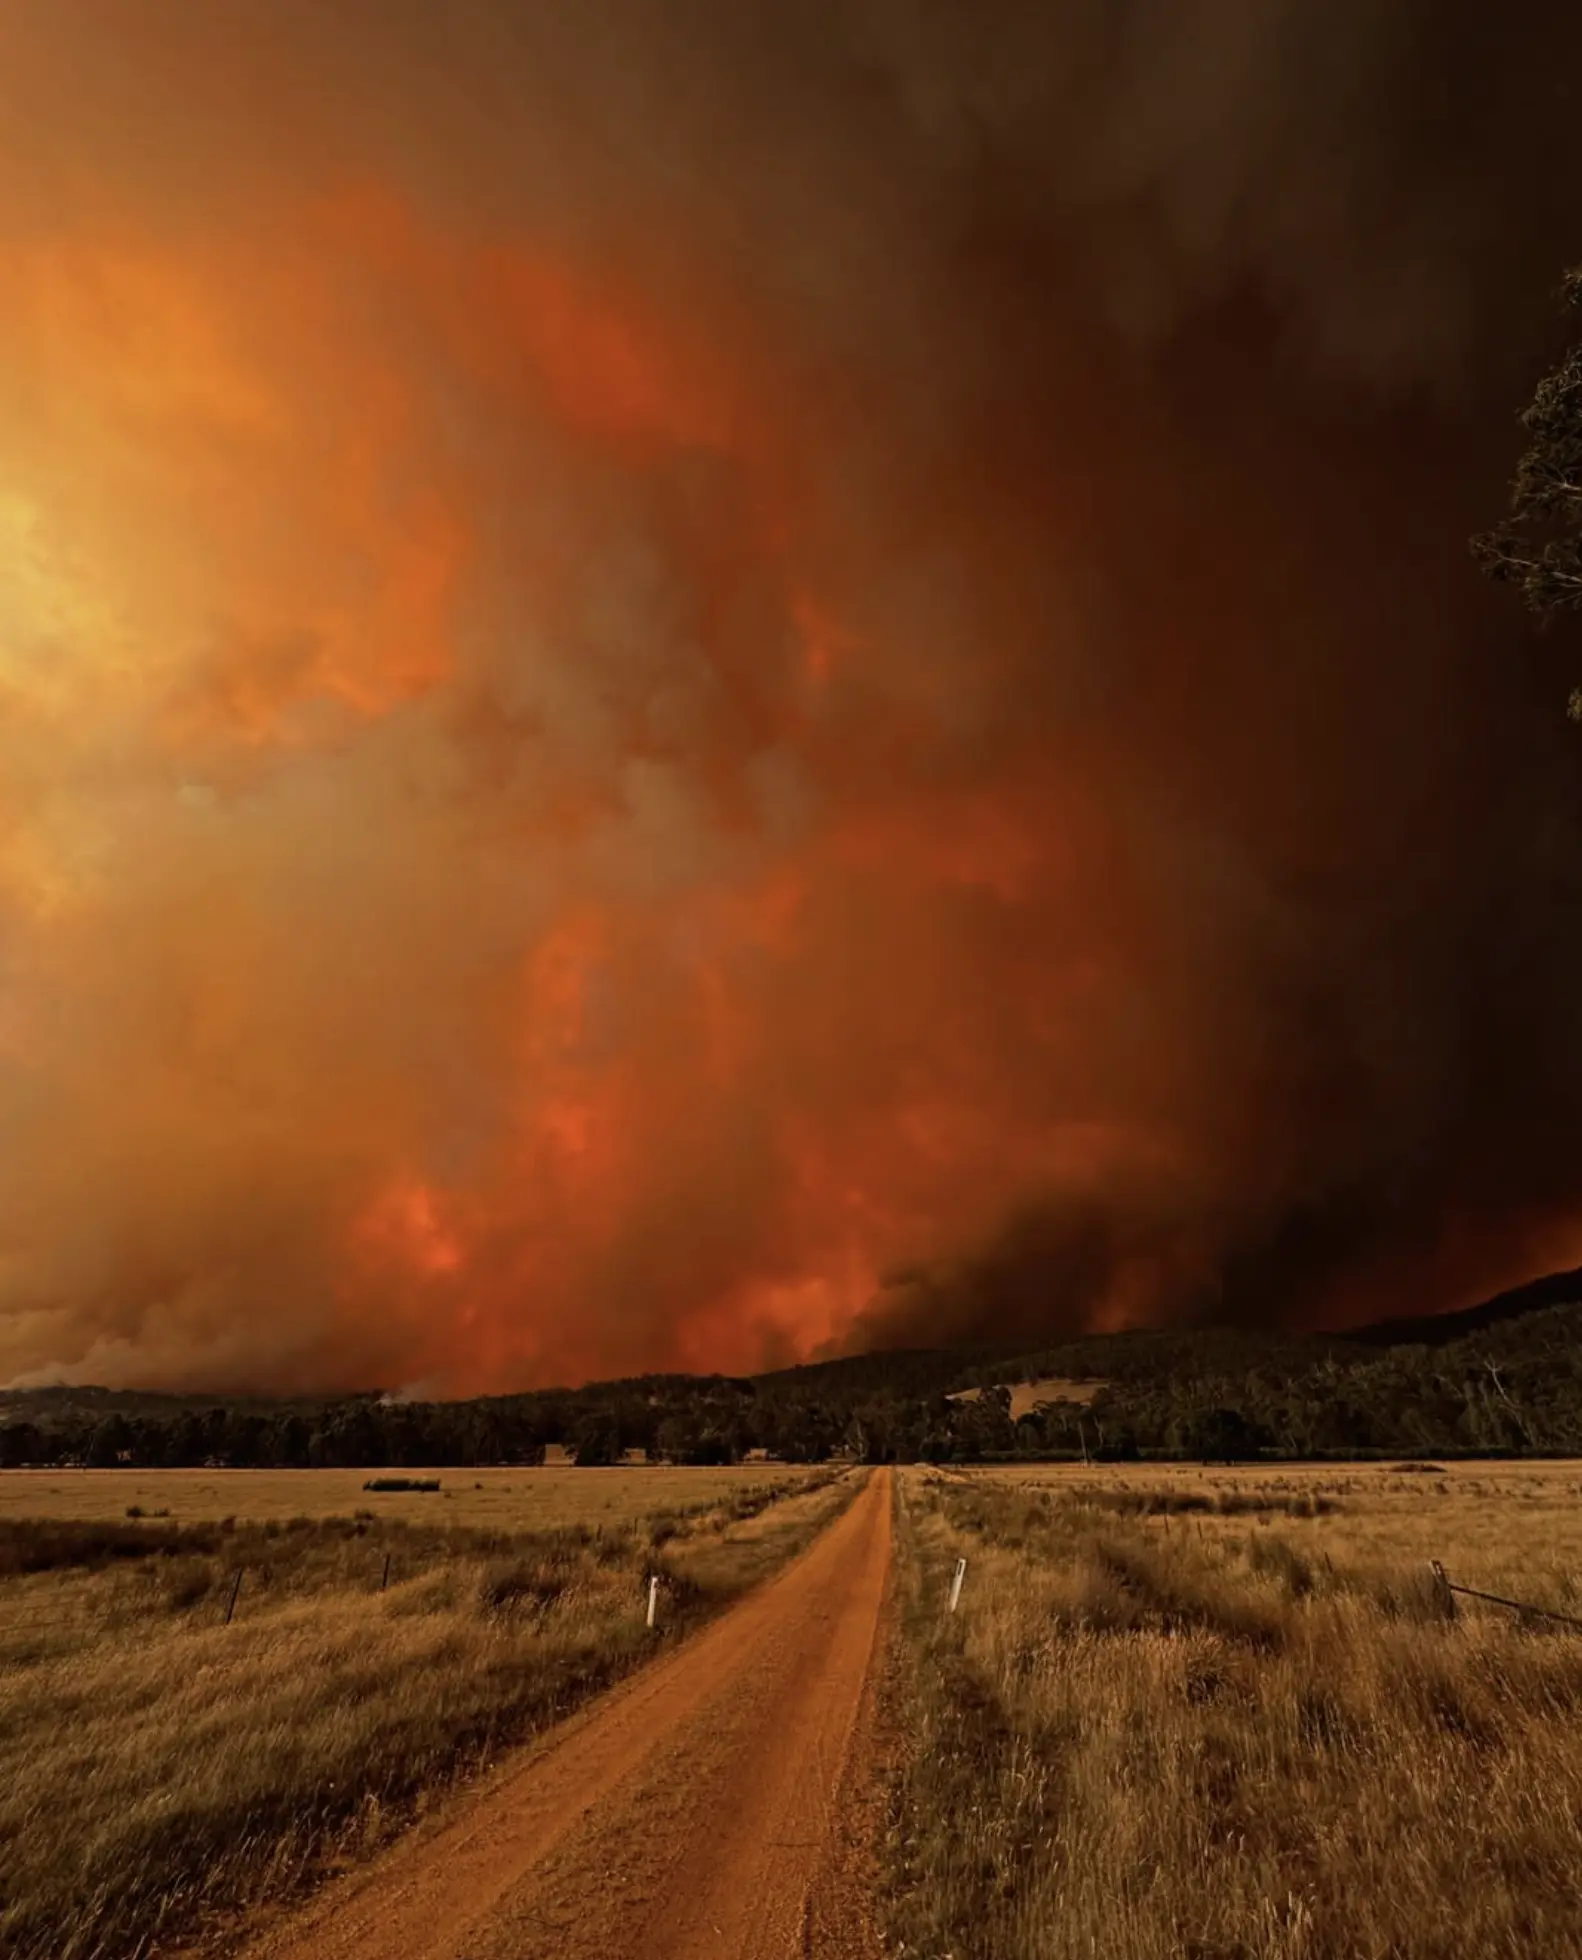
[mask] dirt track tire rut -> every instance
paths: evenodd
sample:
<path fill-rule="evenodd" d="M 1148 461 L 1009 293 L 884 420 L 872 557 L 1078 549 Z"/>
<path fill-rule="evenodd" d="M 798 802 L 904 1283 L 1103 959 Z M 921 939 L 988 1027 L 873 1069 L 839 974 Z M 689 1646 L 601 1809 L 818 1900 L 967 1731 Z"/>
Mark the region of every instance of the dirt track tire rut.
<path fill-rule="evenodd" d="M 614 1960 L 871 1960 L 878 1952 L 861 1849 L 853 1837 L 872 1711 L 872 1673 L 890 1558 L 890 1476 L 882 1470 L 801 1558 L 707 1629 L 560 1726 L 441 1826 L 412 1838 L 248 1947 L 245 1960 Z"/>

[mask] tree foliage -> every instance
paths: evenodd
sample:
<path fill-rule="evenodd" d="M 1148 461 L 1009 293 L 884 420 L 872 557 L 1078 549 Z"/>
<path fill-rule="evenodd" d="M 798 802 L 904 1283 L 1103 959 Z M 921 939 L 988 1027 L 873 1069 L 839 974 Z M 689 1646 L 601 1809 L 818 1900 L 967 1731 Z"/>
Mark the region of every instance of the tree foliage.
<path fill-rule="evenodd" d="M 1511 487 L 1510 514 L 1501 524 L 1473 539 L 1473 551 L 1484 570 L 1495 580 L 1515 585 L 1529 609 L 1543 617 L 1582 609 L 1582 340 L 1578 340 L 1554 369 L 1543 377 L 1521 419 L 1530 439 Z M 1582 267 L 1568 273 L 1562 290 L 1568 306 L 1582 312 Z M 1582 689 L 1572 695 L 1571 717 L 1582 718 Z"/>
<path fill-rule="evenodd" d="M 1158 1456 L 1214 1461 L 1285 1457 L 1582 1453 L 1582 1303 L 1582 1272 L 1470 1312 L 1333 1336 L 1227 1329 L 1145 1330 L 1083 1337 L 986 1361 L 981 1350 L 864 1356 L 754 1378 L 655 1376 L 452 1403 L 401 1403 L 373 1395 L 284 1403 L 76 1389 L 0 1393 L 0 1470 L 29 1465 L 437 1467 L 542 1463 L 547 1444 L 564 1445 L 582 1466 L 617 1461 L 629 1450 L 688 1463 L 726 1463 L 759 1449 L 785 1461 L 816 1462 L 843 1451 L 869 1462 L 970 1462 L 1041 1456 L 1111 1462 Z M 1013 1417 L 1010 1381 L 1050 1382 L 1051 1398 Z M 1059 1384 L 1081 1382 L 1083 1399 L 1062 1394 Z"/>

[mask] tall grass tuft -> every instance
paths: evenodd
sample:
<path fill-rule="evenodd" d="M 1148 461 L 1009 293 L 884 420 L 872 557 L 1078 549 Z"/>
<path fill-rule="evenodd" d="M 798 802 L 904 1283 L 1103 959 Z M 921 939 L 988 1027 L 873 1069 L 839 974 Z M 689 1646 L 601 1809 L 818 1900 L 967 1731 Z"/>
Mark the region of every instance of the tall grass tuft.
<path fill-rule="evenodd" d="M 919 1960 L 1312 1960 L 1378 1954 L 1401 1960 L 1582 1953 L 1582 1637 L 1494 1611 L 1446 1613 L 1423 1562 L 1441 1553 L 1543 1605 L 1562 1597 L 1566 1545 L 1582 1548 L 1571 1496 L 1513 1480 L 1458 1508 L 1439 1505 L 1433 1485 L 1380 1473 L 1350 1481 L 1343 1509 L 1289 1509 L 1247 1472 L 1236 1502 L 1203 1510 L 1096 1501 L 1093 1489 L 907 1474 L 903 1484 L 897 1725 L 908 1741 L 893 1797 L 888 1909 L 894 1950 Z M 957 1556 L 970 1559 L 960 1611 L 942 1610 Z"/>

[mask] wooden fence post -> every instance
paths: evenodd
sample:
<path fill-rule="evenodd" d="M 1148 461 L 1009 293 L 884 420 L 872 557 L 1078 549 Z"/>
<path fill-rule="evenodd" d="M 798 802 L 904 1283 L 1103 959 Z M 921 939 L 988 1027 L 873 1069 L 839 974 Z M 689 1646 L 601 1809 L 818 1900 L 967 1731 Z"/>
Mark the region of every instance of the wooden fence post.
<path fill-rule="evenodd" d="M 242 1582 L 244 1568 L 238 1567 L 235 1576 L 226 1612 L 224 1624 L 228 1626 L 231 1622 Z"/>

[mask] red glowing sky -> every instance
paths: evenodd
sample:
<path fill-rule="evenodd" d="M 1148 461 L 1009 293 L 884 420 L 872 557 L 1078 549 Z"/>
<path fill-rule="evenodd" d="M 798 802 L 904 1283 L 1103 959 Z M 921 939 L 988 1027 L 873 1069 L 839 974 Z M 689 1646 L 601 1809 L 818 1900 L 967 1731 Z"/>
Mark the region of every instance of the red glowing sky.
<path fill-rule="evenodd" d="M 1431 392 L 1458 362 L 1506 379 L 1489 321 L 1447 348 L 1441 304 L 1466 241 L 1419 269 L 1416 308 L 1303 191 L 1302 157 L 1263 159 L 1250 124 L 1227 161 L 1214 117 L 1167 131 L 1137 71 L 1110 78 L 1140 147 L 1111 182 L 1098 129 L 1047 156 L 1010 83 L 1017 50 L 893 37 L 882 8 L 845 10 L 851 45 L 709 9 L 687 32 L 635 1 L 575 30 L 530 7 L 462 6 L 447 41 L 412 11 L 276 9 L 270 31 L 147 1 L 6 16 L 0 62 L 24 135 L 0 179 L 0 1024 L 0 1377 L 291 1387 L 424 1382 L 455 1392 L 656 1366 L 742 1369 L 855 1339 L 1129 1321 L 1208 1310 L 1306 1315 L 1449 1303 L 1581 1252 L 1567 1181 L 1511 1164 L 1512 1125 L 1564 1133 L 1573 1073 L 1509 1051 L 1512 1030 L 1555 1026 L 1558 1002 L 1521 972 L 1456 990 L 1494 881 L 1525 944 L 1573 812 L 1518 680 L 1492 683 L 1491 625 L 1458 562 L 1487 444 Z M 1225 173 L 1267 192 L 1335 276 L 1317 298 L 1292 280 L 1279 227 L 1246 240 L 1171 201 Z M 1477 786 L 1521 765 L 1538 788 L 1501 822 L 1536 843 L 1516 868 L 1467 861 Z M 1362 212 L 1379 171 L 1402 177 L 1385 103 L 1339 190 Z"/>

